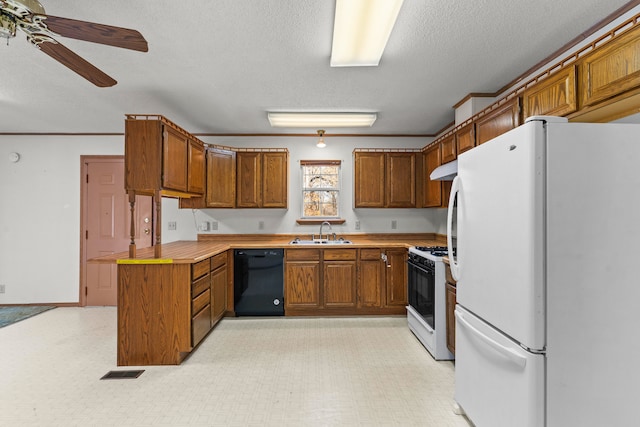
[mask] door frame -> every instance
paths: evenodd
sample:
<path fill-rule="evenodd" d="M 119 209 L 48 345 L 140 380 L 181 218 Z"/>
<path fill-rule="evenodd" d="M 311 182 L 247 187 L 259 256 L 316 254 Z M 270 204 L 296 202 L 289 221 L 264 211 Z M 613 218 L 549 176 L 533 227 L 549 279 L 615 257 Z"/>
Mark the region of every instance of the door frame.
<path fill-rule="evenodd" d="M 96 161 L 117 163 L 124 162 L 124 155 L 81 155 L 80 158 L 81 167 L 80 182 L 81 189 L 80 194 L 80 227 L 79 231 L 80 249 L 79 272 L 79 306 L 85 307 L 87 302 L 86 293 L 86 265 L 87 261 L 85 253 L 86 249 L 86 241 L 85 237 L 88 212 L 88 185 L 87 181 L 88 169 L 88 161 Z"/>

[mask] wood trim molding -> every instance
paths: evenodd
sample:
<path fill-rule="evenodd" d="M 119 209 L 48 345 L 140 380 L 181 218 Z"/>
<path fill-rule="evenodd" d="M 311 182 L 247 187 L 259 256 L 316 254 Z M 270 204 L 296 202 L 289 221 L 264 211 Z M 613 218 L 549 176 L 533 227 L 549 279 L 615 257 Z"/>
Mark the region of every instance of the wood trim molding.
<path fill-rule="evenodd" d="M 343 224 L 347 221 L 346 220 L 341 218 L 333 218 L 315 219 L 301 218 L 296 220 L 296 223 L 300 225 L 319 225 L 323 223 L 324 222 L 328 222 L 333 225 L 336 224 Z"/>

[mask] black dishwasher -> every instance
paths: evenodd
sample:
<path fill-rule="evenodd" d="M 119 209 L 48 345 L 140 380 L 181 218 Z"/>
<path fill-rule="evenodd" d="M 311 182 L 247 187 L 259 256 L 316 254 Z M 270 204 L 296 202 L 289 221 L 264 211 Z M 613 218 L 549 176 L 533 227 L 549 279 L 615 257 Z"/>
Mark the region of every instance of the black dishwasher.
<path fill-rule="evenodd" d="M 237 316 L 284 316 L 284 307 L 283 300 L 284 292 L 283 263 L 284 249 L 235 249 L 234 254 L 234 311 Z"/>

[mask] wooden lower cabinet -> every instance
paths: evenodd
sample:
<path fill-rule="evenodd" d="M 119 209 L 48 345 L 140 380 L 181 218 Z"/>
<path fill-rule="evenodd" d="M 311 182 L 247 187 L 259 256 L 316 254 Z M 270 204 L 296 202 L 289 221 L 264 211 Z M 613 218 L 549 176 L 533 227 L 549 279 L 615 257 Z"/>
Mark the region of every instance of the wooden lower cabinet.
<path fill-rule="evenodd" d="M 449 264 L 445 262 L 446 288 L 446 339 L 447 347 L 451 353 L 455 355 L 455 332 L 456 327 L 455 316 L 455 308 L 457 300 L 457 291 L 456 282 L 452 277 Z"/>
<path fill-rule="evenodd" d="M 226 261 L 227 257 L 227 253 L 222 253 L 211 258 L 211 282 L 210 293 L 211 315 L 211 321 L 210 326 L 213 327 L 224 315 L 226 311 L 227 289 L 227 266 Z"/>
<path fill-rule="evenodd" d="M 285 313 L 299 309 L 304 310 L 312 309 L 316 310 L 321 308 L 320 286 L 320 250 L 314 249 L 287 249 L 285 252 L 285 269 L 284 273 L 285 283 Z"/>
<path fill-rule="evenodd" d="M 227 274 L 225 253 L 194 263 L 146 264 L 118 264 L 118 313 L 117 362 L 119 366 L 178 365 L 195 348 L 224 314 L 226 310 L 226 288 Z M 219 260 L 225 260 L 223 265 Z"/>
<path fill-rule="evenodd" d="M 455 355 L 455 314 L 456 296 L 457 290 L 456 286 L 447 283 L 446 288 L 446 328 L 447 332 L 446 337 L 447 347 L 451 353 Z"/>
<path fill-rule="evenodd" d="M 406 307 L 408 301 L 407 296 L 407 266 L 406 262 L 407 256 L 407 251 L 404 247 L 397 249 L 388 249 L 385 251 L 386 259 L 386 275 L 385 273 L 387 295 L 386 306 L 391 307 L 395 306 Z"/>
<path fill-rule="evenodd" d="M 384 293 L 384 286 L 385 282 L 384 278 L 385 270 L 382 261 L 382 251 L 379 249 L 360 249 L 358 287 L 358 308 L 382 308 L 382 297 Z"/>
<path fill-rule="evenodd" d="M 405 314 L 406 298 L 406 248 L 381 250 L 377 248 L 349 249 L 339 249 L 287 249 L 285 253 L 285 315 L 310 315 Z M 382 256 L 388 253 L 391 265 L 387 268 Z M 391 292 L 387 291 L 387 282 L 391 288 Z"/>

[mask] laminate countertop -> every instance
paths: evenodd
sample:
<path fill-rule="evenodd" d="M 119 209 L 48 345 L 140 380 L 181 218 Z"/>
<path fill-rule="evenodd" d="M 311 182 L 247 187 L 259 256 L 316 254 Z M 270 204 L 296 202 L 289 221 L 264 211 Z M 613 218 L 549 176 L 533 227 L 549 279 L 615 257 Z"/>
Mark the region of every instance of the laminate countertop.
<path fill-rule="evenodd" d="M 127 251 L 90 259 L 89 263 L 115 264 L 194 263 L 211 257 L 231 249 L 268 248 L 280 248 L 291 249 L 302 248 L 335 249 L 382 248 L 443 245 L 443 236 L 431 233 L 423 233 L 419 234 L 388 234 L 344 235 L 340 236 L 353 242 L 352 244 L 328 245 L 308 244 L 289 244 L 296 236 L 288 235 L 200 235 L 198 241 L 177 241 L 161 245 L 161 258 L 154 258 L 154 247 L 144 248 L 137 248 L 135 258 L 130 258 Z"/>

